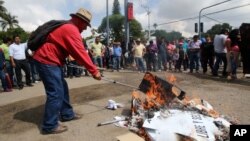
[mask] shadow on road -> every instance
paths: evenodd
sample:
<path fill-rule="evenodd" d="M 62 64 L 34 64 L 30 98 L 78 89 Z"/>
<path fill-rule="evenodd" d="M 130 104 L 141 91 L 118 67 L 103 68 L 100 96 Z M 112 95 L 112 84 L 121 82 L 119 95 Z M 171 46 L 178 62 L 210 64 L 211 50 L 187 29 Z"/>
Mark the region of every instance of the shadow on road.
<path fill-rule="evenodd" d="M 22 121 L 24 122 L 31 123 L 37 126 L 38 128 L 40 125 L 42 120 L 44 109 L 44 105 L 40 105 L 40 106 L 25 110 L 18 112 L 15 114 L 14 113 L 13 119 L 16 120 Z"/>

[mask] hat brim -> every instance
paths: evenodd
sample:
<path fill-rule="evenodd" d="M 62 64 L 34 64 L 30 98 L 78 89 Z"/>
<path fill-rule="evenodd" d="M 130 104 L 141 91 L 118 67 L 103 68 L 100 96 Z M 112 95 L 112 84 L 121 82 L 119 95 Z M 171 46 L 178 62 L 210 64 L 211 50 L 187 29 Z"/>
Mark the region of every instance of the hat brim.
<path fill-rule="evenodd" d="M 87 23 L 90 28 L 91 26 L 90 21 L 85 17 L 81 15 L 72 13 L 73 14 L 70 14 L 71 17 L 75 16 L 81 19 Z"/>

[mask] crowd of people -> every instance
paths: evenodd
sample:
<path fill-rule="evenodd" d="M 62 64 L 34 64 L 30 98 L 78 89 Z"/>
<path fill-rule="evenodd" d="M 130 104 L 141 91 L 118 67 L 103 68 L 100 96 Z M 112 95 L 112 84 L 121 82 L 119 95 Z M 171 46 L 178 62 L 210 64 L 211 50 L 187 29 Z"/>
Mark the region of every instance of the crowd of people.
<path fill-rule="evenodd" d="M 55 134 L 64 132 L 68 130 L 67 126 L 58 121 L 65 122 L 80 119 L 82 116 L 74 111 L 70 103 L 69 90 L 65 77 L 73 78 L 73 76 L 77 77 L 81 76 L 84 70 L 86 75 L 91 74 L 94 79 L 101 80 L 103 73 L 101 70 L 105 67 L 113 72 L 130 66 L 138 72 L 153 71 L 174 71 L 179 72 L 186 71 L 190 73 L 200 73 L 201 67 L 203 73 L 207 73 L 209 65 L 212 75 L 218 76 L 220 65 L 223 65 L 222 75 L 230 79 L 236 79 L 240 53 L 243 60 L 243 74 L 250 73 L 249 56 L 250 51 L 249 47 L 244 47 L 241 41 L 240 31 L 237 29 L 230 31 L 224 29 L 212 39 L 209 35 L 204 39 L 200 39 L 196 34 L 189 40 L 182 38 L 177 41 L 168 41 L 163 38 L 154 41 L 152 40 L 147 43 L 138 38 L 130 42 L 127 50 L 118 40 L 105 47 L 100 41 L 100 36 L 96 37 L 94 42 L 88 45 L 82 40 L 81 34 L 90 24 L 93 15 L 86 9 L 81 8 L 75 13 L 70 14 L 71 19 L 66 23 L 49 33 L 44 44 L 42 44 L 37 50 L 32 51 L 27 48 L 27 43 L 21 43 L 20 37 L 16 35 L 12 40 L 9 38 L 3 38 L 3 42 L 0 46 L 0 77 L 2 84 L 3 92 L 11 92 L 14 85 L 21 90 L 25 85 L 31 87 L 38 81 L 42 80 L 46 94 L 46 100 L 42 125 L 41 130 L 41 134 Z M 243 40 L 249 45 L 249 36 L 244 36 Z M 22 70 L 25 74 L 25 84 L 23 81 L 23 75 Z"/>
<path fill-rule="evenodd" d="M 220 33 L 219 33 L 213 37 L 209 36 L 199 39 L 198 35 L 194 35 L 192 39 L 187 39 L 181 38 L 176 41 L 167 41 L 166 39 L 162 38 L 155 41 L 152 40 L 147 43 L 138 38 L 139 39 L 132 40 L 130 44 L 129 50 L 124 52 L 125 46 L 121 47 L 120 42 L 115 42 L 111 43 L 107 48 L 103 44 L 100 51 L 99 49 L 99 54 L 98 58 L 102 63 L 98 62 L 94 57 L 92 61 L 100 67 L 106 67 L 112 71 L 116 70 L 118 71 L 122 68 L 131 67 L 139 72 L 139 73 L 147 71 L 164 71 L 183 72 L 183 71 L 191 73 L 208 73 L 208 69 L 213 76 L 218 76 L 220 71 L 220 67 L 222 66 L 222 71 L 221 75 L 229 80 L 233 79 L 237 79 L 237 72 L 238 66 L 242 66 L 242 60 L 244 56 L 241 55 L 241 38 L 239 29 L 233 29 L 230 33 L 228 29 L 222 29 Z M 249 68 L 246 68 L 246 64 L 249 64 L 249 61 L 245 59 L 246 63 L 245 62 L 245 67 L 247 71 L 243 71 L 243 76 L 249 72 Z M 89 47 L 89 52 L 93 52 L 93 49 L 96 50 L 94 46 Z M 90 54 L 93 56 L 93 53 Z M 243 65 L 244 68 L 244 62 Z"/>
<path fill-rule="evenodd" d="M 218 76 L 218 71 L 221 65 L 222 67 L 222 73 L 221 75 L 230 79 L 237 79 L 237 69 L 241 62 L 240 48 L 241 44 L 240 32 L 237 28 L 229 32 L 227 29 L 224 29 L 213 38 L 209 36 L 199 39 L 198 35 L 194 35 L 192 39 L 187 39 L 181 38 L 177 41 L 167 41 L 166 39 L 162 38 L 155 41 L 152 40 L 147 43 L 143 41 L 139 38 L 131 41 L 128 52 L 119 41 L 111 42 L 109 46 L 102 45 L 100 36 L 95 37 L 95 41 L 88 45 L 84 42 L 85 51 L 87 51 L 92 61 L 97 67 L 101 68 L 105 67 L 113 72 L 125 68 L 131 68 L 138 71 L 139 73 L 147 71 L 172 71 L 177 72 L 202 73 L 207 73 L 208 67 L 212 75 Z M 4 38 L 3 42 L 0 46 L 0 63 L 2 87 L 4 92 L 8 92 L 12 91 L 12 86 L 19 88 L 21 90 L 24 86 L 21 70 L 23 70 L 25 74 L 26 86 L 33 87 L 32 83 L 36 83 L 40 81 L 39 75 L 35 66 L 32 51 L 27 50 L 27 43 L 21 43 L 19 36 L 14 36 L 13 41 L 9 38 Z M 64 77 L 70 77 L 68 78 L 79 77 L 82 75 L 89 76 L 87 69 L 81 67 L 73 57 L 70 54 L 65 61 L 66 63 L 63 68 L 64 73 Z M 7 73 L 8 74 L 10 82 L 6 78 Z M 100 75 L 103 75 L 102 70 Z"/>

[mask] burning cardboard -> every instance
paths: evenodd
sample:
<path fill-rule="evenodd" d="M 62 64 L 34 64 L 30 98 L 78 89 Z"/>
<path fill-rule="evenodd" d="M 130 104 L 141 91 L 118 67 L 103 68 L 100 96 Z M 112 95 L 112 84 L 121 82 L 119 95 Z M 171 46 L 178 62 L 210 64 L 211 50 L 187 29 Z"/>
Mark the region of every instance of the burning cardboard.
<path fill-rule="evenodd" d="M 150 73 L 146 73 L 139 87 L 139 91 L 132 91 L 131 112 L 131 117 L 127 124 L 128 128 L 136 133 L 147 141 L 164 141 L 168 140 L 175 141 L 183 140 L 188 141 L 205 141 L 226 140 L 229 138 L 228 135 L 229 127 L 232 123 L 230 120 L 230 122 L 224 118 L 217 112 L 213 108 L 207 101 L 198 98 L 190 100 L 180 88 L 174 86 L 174 84 L 164 80 Z M 169 78 L 172 82 L 176 80 L 173 75 Z"/>

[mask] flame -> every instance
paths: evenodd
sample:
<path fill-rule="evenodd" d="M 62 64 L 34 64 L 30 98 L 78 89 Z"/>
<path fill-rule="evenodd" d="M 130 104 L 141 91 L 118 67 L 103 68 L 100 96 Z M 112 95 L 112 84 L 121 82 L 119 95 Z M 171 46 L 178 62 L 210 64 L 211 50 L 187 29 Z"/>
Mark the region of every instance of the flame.
<path fill-rule="evenodd" d="M 167 82 L 168 81 L 171 83 L 175 83 L 176 81 L 176 77 L 172 74 L 169 76 L 168 77 L 166 72 L 165 74 Z"/>
<path fill-rule="evenodd" d="M 143 109 L 158 108 L 168 103 L 169 103 L 170 100 L 172 100 L 171 96 L 167 97 L 166 90 L 165 91 L 161 83 L 157 83 L 156 81 L 156 77 L 153 75 L 149 73 L 147 74 L 145 74 L 144 79 L 150 83 L 149 87 L 146 93 L 146 98 L 143 107 L 145 108 Z"/>

